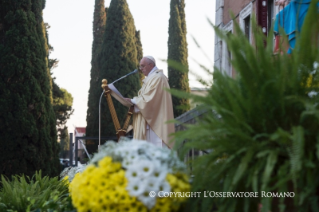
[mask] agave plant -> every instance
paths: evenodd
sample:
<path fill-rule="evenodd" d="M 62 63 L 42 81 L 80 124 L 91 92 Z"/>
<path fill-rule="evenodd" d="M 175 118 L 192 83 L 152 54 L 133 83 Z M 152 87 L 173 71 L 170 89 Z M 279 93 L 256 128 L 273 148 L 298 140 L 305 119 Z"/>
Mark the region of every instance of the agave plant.
<path fill-rule="evenodd" d="M 274 55 L 272 45 L 265 46 L 265 40 L 269 44 L 272 40 L 272 36 L 266 38 L 253 21 L 254 45 L 251 45 L 236 23 L 234 35 L 227 35 L 216 27 L 216 34 L 225 41 L 232 55 L 232 65 L 237 73 L 236 78 L 231 78 L 216 68 L 212 74 L 214 80 L 206 98 L 187 94 L 204 109 L 208 111 L 202 119 L 195 125 L 189 125 L 187 130 L 176 133 L 177 142 L 181 143 L 187 140 L 182 149 L 182 157 L 192 148 L 200 150 L 210 150 L 208 154 L 198 157 L 194 162 L 194 178 L 192 188 L 194 192 L 201 192 L 201 198 L 192 198 L 187 208 L 191 211 L 268 211 L 319 211 L 319 94 L 319 36 L 319 17 L 316 5 L 318 0 L 312 2 L 301 32 L 298 36 L 296 48 L 291 55 Z M 216 197 L 217 192 L 254 192 L 258 196 L 226 197 Z M 293 197 L 275 197 L 269 194 L 293 194 Z M 176 95 L 186 95 L 176 91 L 171 92 Z"/>

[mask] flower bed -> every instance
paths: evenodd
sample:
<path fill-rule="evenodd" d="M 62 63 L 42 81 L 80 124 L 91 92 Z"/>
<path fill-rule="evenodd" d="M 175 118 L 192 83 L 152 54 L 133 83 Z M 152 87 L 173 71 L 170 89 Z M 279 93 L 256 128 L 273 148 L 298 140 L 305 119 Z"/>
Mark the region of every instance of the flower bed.
<path fill-rule="evenodd" d="M 69 173 L 70 187 L 70 193 L 73 205 L 80 211 L 111 211 L 115 210 L 120 211 L 177 211 L 186 199 L 183 195 L 167 195 L 171 192 L 190 192 L 190 186 L 186 172 L 186 166 L 180 161 L 175 153 L 168 149 L 159 148 L 151 144 L 144 141 L 132 140 L 123 140 L 118 143 L 112 142 L 108 142 L 100 148 L 99 152 L 92 159 L 89 164 L 83 171 L 79 170 L 77 174 L 74 171 Z M 72 173 L 76 175 L 72 179 Z"/>

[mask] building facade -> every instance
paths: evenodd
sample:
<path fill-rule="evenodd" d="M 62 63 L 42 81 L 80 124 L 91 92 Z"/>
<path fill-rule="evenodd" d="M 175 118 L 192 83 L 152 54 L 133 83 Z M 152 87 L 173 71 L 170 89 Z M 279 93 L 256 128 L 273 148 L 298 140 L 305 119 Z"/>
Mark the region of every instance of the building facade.
<path fill-rule="evenodd" d="M 236 21 L 245 34 L 248 40 L 253 43 L 251 31 L 251 21 L 254 14 L 257 20 L 257 24 L 261 27 L 264 34 L 267 36 L 273 24 L 275 16 L 279 10 L 279 6 L 275 6 L 275 0 L 216 0 L 215 25 L 219 28 L 223 30 L 227 33 L 234 33 L 234 21 Z M 232 67 L 230 62 L 232 57 L 230 52 L 227 47 L 227 44 L 215 35 L 215 48 L 214 63 L 216 67 L 230 76 L 233 77 L 236 75 L 235 71 Z M 233 20 L 231 17 L 231 12 L 235 18 Z"/>

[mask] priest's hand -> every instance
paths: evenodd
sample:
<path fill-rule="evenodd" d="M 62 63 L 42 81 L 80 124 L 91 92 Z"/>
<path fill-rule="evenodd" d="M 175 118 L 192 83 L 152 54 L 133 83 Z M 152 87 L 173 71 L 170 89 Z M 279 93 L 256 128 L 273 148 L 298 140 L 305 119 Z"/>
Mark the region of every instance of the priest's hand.
<path fill-rule="evenodd" d="M 132 104 L 133 104 L 130 98 L 124 98 L 125 100 Z"/>

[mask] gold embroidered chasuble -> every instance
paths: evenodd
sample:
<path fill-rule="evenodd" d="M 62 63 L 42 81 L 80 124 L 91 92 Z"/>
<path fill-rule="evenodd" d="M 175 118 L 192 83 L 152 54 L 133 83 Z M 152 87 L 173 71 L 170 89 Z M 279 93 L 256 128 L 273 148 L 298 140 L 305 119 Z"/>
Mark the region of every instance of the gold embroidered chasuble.
<path fill-rule="evenodd" d="M 169 135 L 175 132 L 175 128 L 173 123 L 165 123 L 168 121 L 174 119 L 172 103 L 172 99 L 170 93 L 165 90 L 165 88 L 169 88 L 168 80 L 166 76 L 164 75 L 162 70 L 157 70 L 149 76 L 143 80 L 142 88 L 138 91 L 138 96 L 133 98 L 137 106 L 140 111 L 138 113 L 134 113 L 133 119 L 134 139 L 146 140 L 146 129 L 147 123 L 154 132 L 155 132 L 158 137 L 161 138 L 164 143 L 171 148 L 173 147 L 174 143 L 170 141 Z"/>

